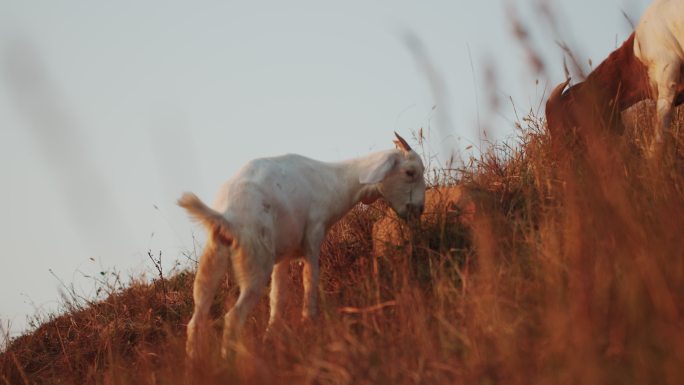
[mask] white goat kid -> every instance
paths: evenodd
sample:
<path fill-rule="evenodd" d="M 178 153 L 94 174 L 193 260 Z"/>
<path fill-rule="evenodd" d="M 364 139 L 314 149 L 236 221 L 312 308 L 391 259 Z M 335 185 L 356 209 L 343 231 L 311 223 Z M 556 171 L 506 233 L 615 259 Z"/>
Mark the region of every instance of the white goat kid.
<path fill-rule="evenodd" d="M 662 135 L 666 133 L 670 125 L 674 100 L 678 93 L 682 91 L 680 83 L 684 58 L 684 0 L 656 0 L 648 7 L 636 28 L 635 35 L 634 54 L 647 68 L 653 97 L 657 102 L 657 114 L 659 126 L 656 132 L 656 144 L 663 141 Z"/>
<path fill-rule="evenodd" d="M 317 287 L 319 276 L 319 256 L 320 248 L 328 229 L 358 202 L 369 204 L 383 196 L 400 217 L 419 216 L 424 208 L 425 181 L 423 177 L 424 167 L 420 158 L 397 133 L 396 149 L 374 153 L 367 156 L 337 163 L 326 163 L 295 155 L 252 160 L 221 187 L 212 209 L 208 207 L 193 194 L 187 192 L 177 203 L 207 227 L 209 234 L 208 240 L 200 260 L 194 283 L 194 313 L 187 327 L 186 352 L 191 359 L 200 355 L 203 349 L 203 330 L 208 329 L 209 308 L 220 282 L 227 270 L 230 258 L 240 291 L 236 305 L 225 315 L 221 353 L 225 358 L 239 341 L 240 332 L 247 316 L 260 297 L 271 275 L 269 334 L 281 316 L 288 282 L 288 261 L 294 258 L 304 257 L 303 281 L 304 293 L 302 317 L 308 320 L 316 315 Z"/>

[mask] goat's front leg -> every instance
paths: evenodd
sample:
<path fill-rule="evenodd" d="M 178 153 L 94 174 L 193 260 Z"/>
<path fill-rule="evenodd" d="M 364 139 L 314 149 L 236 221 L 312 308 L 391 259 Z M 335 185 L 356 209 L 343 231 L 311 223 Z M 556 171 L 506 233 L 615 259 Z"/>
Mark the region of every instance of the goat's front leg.
<path fill-rule="evenodd" d="M 271 276 L 270 305 L 270 315 L 267 329 L 264 338 L 265 339 L 272 337 L 281 320 L 284 309 L 289 288 L 289 260 L 283 260 L 274 266 Z"/>
<path fill-rule="evenodd" d="M 320 248 L 325 234 L 324 229 L 322 227 L 311 230 L 307 235 L 307 253 L 305 257 L 303 272 L 303 277 L 304 297 L 302 315 L 303 320 L 310 320 L 316 317 L 317 313 L 317 300 L 319 276 L 319 262 Z"/>
<path fill-rule="evenodd" d="M 655 67 L 652 75 L 657 85 L 657 113 L 658 125 L 655 136 L 655 145 L 660 147 L 668 130 L 671 123 L 674 100 L 677 94 L 680 74 L 680 69 L 677 60 L 670 60 Z"/>

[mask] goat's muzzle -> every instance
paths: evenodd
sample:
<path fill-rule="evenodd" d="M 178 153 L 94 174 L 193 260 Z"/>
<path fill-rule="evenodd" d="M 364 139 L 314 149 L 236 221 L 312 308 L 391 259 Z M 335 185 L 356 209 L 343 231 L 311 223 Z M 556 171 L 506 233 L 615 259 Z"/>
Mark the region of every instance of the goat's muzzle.
<path fill-rule="evenodd" d="M 402 213 L 397 213 L 400 218 L 406 221 L 411 221 L 419 219 L 422 214 L 424 210 L 424 205 L 406 204 L 405 209 Z"/>

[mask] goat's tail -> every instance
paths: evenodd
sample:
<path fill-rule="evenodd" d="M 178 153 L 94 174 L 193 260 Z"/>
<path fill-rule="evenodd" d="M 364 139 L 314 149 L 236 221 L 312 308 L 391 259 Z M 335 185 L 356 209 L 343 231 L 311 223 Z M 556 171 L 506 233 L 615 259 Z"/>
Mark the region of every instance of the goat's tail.
<path fill-rule="evenodd" d="M 212 236 L 216 241 L 220 241 L 227 244 L 231 244 L 234 239 L 230 224 L 221 213 L 217 212 L 206 205 L 193 193 L 186 192 L 177 202 L 179 206 L 185 208 L 192 217 L 204 225 L 209 231 Z"/>

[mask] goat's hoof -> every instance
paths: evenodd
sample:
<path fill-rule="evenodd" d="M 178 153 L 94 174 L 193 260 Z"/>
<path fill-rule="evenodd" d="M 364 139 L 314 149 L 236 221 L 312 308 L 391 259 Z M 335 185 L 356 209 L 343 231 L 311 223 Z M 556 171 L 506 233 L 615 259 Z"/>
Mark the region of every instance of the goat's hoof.
<path fill-rule="evenodd" d="M 237 351 L 236 348 L 222 347 L 220 352 L 221 356 L 222 359 L 227 362 L 231 362 L 235 360 L 237 355 Z"/>
<path fill-rule="evenodd" d="M 275 337 L 277 333 L 272 326 L 268 326 L 262 338 L 262 343 L 267 344 L 271 344 L 275 341 Z"/>
<path fill-rule="evenodd" d="M 316 323 L 318 319 L 318 315 L 316 314 L 304 314 L 306 315 L 302 315 L 300 322 L 303 326 L 312 326 Z"/>
<path fill-rule="evenodd" d="M 646 151 L 645 155 L 647 159 L 652 160 L 657 159 L 662 152 L 663 151 L 664 143 L 662 140 L 654 140 L 651 144 Z"/>

